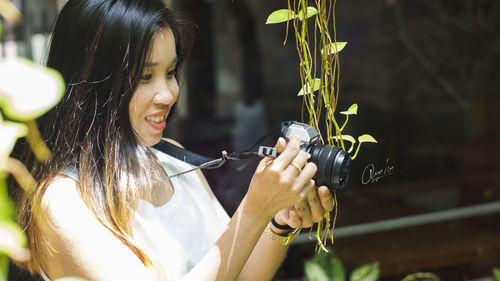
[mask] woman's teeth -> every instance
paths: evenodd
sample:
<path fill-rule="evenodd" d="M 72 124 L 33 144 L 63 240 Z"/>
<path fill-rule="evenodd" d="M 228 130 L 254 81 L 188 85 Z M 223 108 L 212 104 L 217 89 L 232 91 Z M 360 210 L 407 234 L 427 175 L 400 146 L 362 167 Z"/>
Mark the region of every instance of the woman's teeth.
<path fill-rule="evenodd" d="M 167 116 L 168 115 L 164 115 L 160 116 L 156 116 L 152 117 L 150 116 L 146 117 L 146 120 L 153 121 L 151 122 L 159 123 L 165 120 Z"/>

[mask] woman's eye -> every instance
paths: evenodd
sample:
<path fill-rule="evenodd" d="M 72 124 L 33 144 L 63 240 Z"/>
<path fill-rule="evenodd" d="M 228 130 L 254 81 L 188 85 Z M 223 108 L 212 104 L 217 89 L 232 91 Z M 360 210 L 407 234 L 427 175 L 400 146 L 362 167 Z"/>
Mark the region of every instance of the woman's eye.
<path fill-rule="evenodd" d="M 175 78 L 177 75 L 177 69 L 173 69 L 175 70 L 172 70 L 167 73 L 167 77 L 170 78 Z"/>
<path fill-rule="evenodd" d="M 144 81 L 150 81 L 152 78 L 152 74 L 145 74 L 141 76 L 141 80 Z"/>

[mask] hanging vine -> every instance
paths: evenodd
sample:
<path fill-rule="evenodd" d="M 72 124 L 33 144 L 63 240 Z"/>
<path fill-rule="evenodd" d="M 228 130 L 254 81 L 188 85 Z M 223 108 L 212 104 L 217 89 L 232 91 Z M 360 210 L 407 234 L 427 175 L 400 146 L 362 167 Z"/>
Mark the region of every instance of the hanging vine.
<path fill-rule="evenodd" d="M 340 81 L 340 69 L 339 52 L 346 46 L 348 42 L 337 42 L 335 19 L 335 12 L 336 0 L 288 0 L 288 8 L 275 11 L 269 15 L 266 24 L 287 23 L 287 29 L 284 44 L 287 42 L 289 25 L 293 26 L 298 57 L 300 62 L 299 70 L 302 88 L 297 95 L 303 97 L 302 116 L 307 116 L 307 120 L 303 120 L 322 134 L 322 143 L 339 146 L 349 153 L 353 152 L 354 144 L 358 142 L 357 148 L 351 159 L 355 159 L 363 142 L 377 142 L 372 136 L 365 134 L 355 139 L 351 136 L 341 134 L 351 115 L 357 115 L 358 104 L 351 105 L 348 110 L 339 113 L 346 116 L 344 123 L 340 127 L 335 116 L 339 97 Z M 335 204 L 335 208 L 333 212 L 333 221 L 330 214 L 326 214 L 324 220 L 318 223 L 316 230 L 317 251 L 326 250 L 325 245 L 329 236 L 333 245 L 333 231 L 336 221 L 338 204 L 335 189 L 333 193 Z M 351 146 L 346 150 L 345 141 L 351 142 Z"/>

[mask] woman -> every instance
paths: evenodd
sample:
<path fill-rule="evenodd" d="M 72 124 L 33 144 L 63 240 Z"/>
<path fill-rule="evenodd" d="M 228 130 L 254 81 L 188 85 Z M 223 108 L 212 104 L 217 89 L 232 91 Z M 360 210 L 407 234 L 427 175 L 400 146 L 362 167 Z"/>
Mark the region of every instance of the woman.
<path fill-rule="evenodd" d="M 20 208 L 20 224 L 25 228 L 33 257 L 25 266 L 33 273 L 40 273 L 46 280 L 68 276 L 78 276 L 91 280 L 271 280 L 286 252 L 293 228 L 310 226 L 333 208 L 332 196 L 326 187 L 316 188 L 312 179 L 317 167 L 307 161 L 307 154 L 299 149 L 299 139 L 294 137 L 287 145 L 281 138 L 276 145 L 281 155 L 275 159 L 266 158 L 261 161 L 253 177 L 246 195 L 233 217 L 229 218 L 214 196 L 200 172 L 193 172 L 168 180 L 157 180 L 176 171 L 190 168 L 187 164 L 154 150 L 151 146 L 159 142 L 179 94 L 177 74 L 189 47 L 189 26 L 166 8 L 161 0 L 69 0 L 61 12 L 55 26 L 47 65 L 61 72 L 68 87 L 62 102 L 38 121 L 41 132 L 53 155 L 49 163 L 39 163 L 20 142 L 17 151 L 39 182 L 39 187 L 31 194 L 22 194 L 16 197 Z"/>

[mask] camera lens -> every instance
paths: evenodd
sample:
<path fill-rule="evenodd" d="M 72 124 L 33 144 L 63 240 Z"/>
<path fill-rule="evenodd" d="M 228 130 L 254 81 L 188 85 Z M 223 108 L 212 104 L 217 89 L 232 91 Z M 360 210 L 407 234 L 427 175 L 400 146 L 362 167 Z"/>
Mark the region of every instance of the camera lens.
<path fill-rule="evenodd" d="M 309 160 L 317 165 L 318 169 L 314 178 L 318 186 L 325 185 L 332 189 L 336 189 L 344 187 L 347 182 L 350 172 L 351 167 L 350 162 L 350 155 L 339 147 L 330 145 L 324 145 L 315 144 L 308 146 L 307 150 L 311 156 Z"/>

